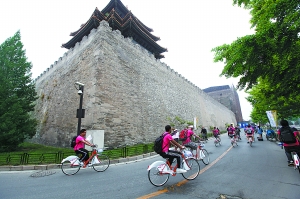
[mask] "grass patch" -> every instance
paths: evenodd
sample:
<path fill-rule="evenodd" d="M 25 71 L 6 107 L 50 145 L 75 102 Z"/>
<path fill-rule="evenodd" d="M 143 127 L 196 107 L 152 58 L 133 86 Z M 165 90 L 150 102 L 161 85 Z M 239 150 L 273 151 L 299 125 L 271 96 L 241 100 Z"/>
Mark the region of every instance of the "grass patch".
<path fill-rule="evenodd" d="M 63 148 L 47 146 L 39 144 L 32 143 L 26 142 L 24 142 L 17 147 L 19 148 L 18 150 L 14 152 L 10 152 L 11 154 L 14 153 L 34 153 L 38 154 L 47 153 L 56 153 L 62 151 L 60 152 L 65 152 L 69 153 L 70 152 L 74 152 L 74 151 L 71 147 L 70 149 L 66 148 Z"/>

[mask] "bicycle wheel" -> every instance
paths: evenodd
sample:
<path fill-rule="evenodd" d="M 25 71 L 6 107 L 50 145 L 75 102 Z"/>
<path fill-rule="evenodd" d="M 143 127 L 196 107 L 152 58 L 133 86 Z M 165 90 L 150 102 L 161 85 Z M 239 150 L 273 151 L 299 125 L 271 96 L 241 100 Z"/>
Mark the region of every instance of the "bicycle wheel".
<path fill-rule="evenodd" d="M 252 148 L 252 140 L 250 140 L 249 143 Z"/>
<path fill-rule="evenodd" d="M 202 162 L 206 165 L 208 165 L 210 160 L 209 155 L 209 154 L 206 149 L 202 149 L 201 148 L 200 153 L 202 152 L 203 154 L 202 155 L 206 156 L 202 158 Z"/>
<path fill-rule="evenodd" d="M 214 142 L 216 147 L 219 145 L 219 142 L 215 142 L 217 141 Z"/>
<path fill-rule="evenodd" d="M 68 160 L 64 161 L 61 165 L 61 169 L 64 174 L 69 175 L 73 175 L 77 173 L 80 169 L 80 165 L 78 164 L 79 165 L 75 165 Z"/>
<path fill-rule="evenodd" d="M 102 172 L 106 170 L 109 166 L 110 164 L 110 160 L 108 156 L 104 154 L 99 154 L 96 156 L 93 157 L 98 159 L 98 162 L 96 159 L 95 163 L 92 164 L 93 169 L 98 172 Z"/>
<path fill-rule="evenodd" d="M 158 186 L 162 186 L 168 181 L 170 174 L 168 173 L 163 173 L 158 169 L 160 168 L 164 168 L 165 171 L 170 170 L 169 166 L 166 164 L 162 164 L 164 165 L 159 165 L 161 166 L 151 168 L 148 172 L 148 178 L 151 184 L 158 187 Z"/>
<path fill-rule="evenodd" d="M 198 161 L 194 158 L 189 158 L 185 160 L 187 161 L 186 162 L 189 168 L 191 169 L 187 170 L 187 172 L 183 173 L 182 174 L 183 177 L 188 180 L 192 180 L 196 178 L 199 175 L 200 171 L 200 165 Z"/>

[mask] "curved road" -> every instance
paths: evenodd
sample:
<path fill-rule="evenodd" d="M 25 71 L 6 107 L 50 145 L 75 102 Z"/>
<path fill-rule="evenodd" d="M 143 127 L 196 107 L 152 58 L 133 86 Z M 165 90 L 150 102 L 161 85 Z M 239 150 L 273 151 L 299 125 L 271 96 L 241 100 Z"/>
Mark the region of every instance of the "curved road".
<path fill-rule="evenodd" d="M 287 166 L 286 156 L 281 148 L 274 143 L 265 140 L 261 142 L 256 141 L 251 148 L 246 142 L 244 136 L 242 136 L 242 141 L 238 142 L 239 146 L 235 148 L 231 147 L 229 138 L 225 135 L 222 135 L 222 146 L 218 147 L 214 147 L 213 140 L 209 140 L 205 147 L 210 154 L 211 163 L 206 166 L 201 162 L 201 173 L 195 180 L 187 181 L 180 175 L 173 177 L 171 175 L 169 180 L 163 187 L 155 187 L 148 181 L 147 172 L 147 167 L 154 161 L 163 159 L 158 156 L 147 158 L 140 161 L 120 164 L 112 165 L 103 173 L 98 173 L 90 168 L 80 170 L 75 176 L 66 176 L 59 170 L 49 170 L 49 175 L 42 177 L 31 177 L 32 174 L 36 174 L 37 171 L 18 171 L 0 172 L 0 199 L 39 199 L 68 198 L 117 198 L 124 199 L 141 198 L 172 199 L 181 198 L 221 199 L 230 198 L 257 199 L 300 199 L 300 174 L 291 167 Z"/>

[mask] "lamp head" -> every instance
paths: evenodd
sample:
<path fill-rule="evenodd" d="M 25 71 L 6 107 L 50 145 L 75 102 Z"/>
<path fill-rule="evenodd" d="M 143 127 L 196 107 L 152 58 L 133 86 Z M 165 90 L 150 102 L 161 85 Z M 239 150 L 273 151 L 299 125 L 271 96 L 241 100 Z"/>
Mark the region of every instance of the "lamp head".
<path fill-rule="evenodd" d="M 84 84 L 79 82 L 76 82 L 75 84 L 80 86 L 84 86 Z"/>

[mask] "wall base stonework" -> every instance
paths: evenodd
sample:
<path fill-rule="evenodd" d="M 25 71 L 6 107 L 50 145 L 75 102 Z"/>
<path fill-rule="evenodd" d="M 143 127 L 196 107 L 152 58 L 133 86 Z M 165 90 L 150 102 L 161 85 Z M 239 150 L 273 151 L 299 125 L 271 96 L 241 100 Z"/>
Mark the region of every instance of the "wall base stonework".
<path fill-rule="evenodd" d="M 83 106 L 85 110 L 85 116 L 82 120 L 82 128 L 105 131 L 104 146 L 109 147 L 116 147 L 141 143 L 153 142 L 156 137 L 164 131 L 164 126 L 169 123 L 167 118 L 177 116 L 185 120 L 193 121 L 194 117 L 198 117 L 198 124 L 206 126 L 217 126 L 221 129 L 225 129 L 225 123 L 236 123 L 234 113 L 208 95 L 168 66 L 155 58 L 149 52 L 129 38 L 124 38 L 119 31 L 112 31 L 107 22 L 102 21 L 99 27 L 95 29 L 72 49 L 36 79 L 36 87 L 39 98 L 36 103 L 35 112 L 37 118 L 40 122 L 37 133 L 34 139 L 43 144 L 55 146 L 69 147 L 71 138 L 77 131 L 77 124 L 76 111 L 79 106 L 79 98 L 74 83 L 78 81 L 84 83 Z"/>

